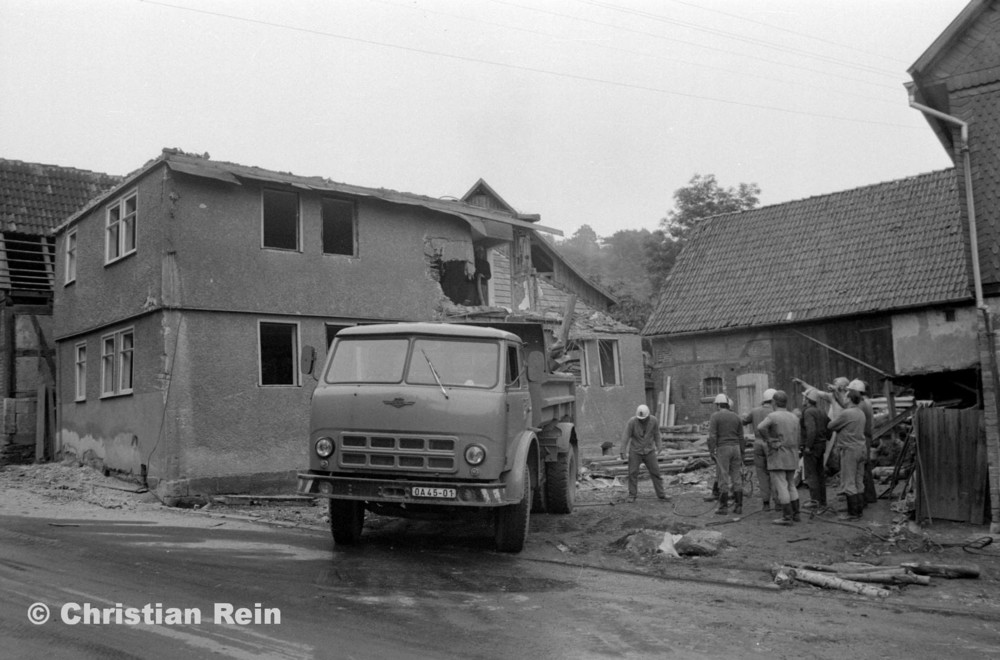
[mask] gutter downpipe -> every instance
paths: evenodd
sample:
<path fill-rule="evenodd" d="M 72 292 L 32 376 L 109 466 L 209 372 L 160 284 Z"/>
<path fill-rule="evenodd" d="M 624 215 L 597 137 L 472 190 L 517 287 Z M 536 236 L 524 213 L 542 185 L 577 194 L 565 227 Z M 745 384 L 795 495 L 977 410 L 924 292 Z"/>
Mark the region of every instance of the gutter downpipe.
<path fill-rule="evenodd" d="M 978 251 L 978 241 L 972 179 L 970 150 L 968 136 L 968 123 L 953 116 L 917 102 L 915 98 L 915 85 L 911 83 L 906 85 L 910 107 L 919 111 L 960 127 L 960 150 L 962 154 L 965 183 L 965 193 L 967 208 L 976 306 L 983 316 L 990 361 L 989 368 L 992 375 L 994 394 L 994 407 L 1000 415 L 1000 407 L 997 403 L 997 397 L 1000 392 L 1000 376 L 997 372 L 998 364 L 995 333 L 993 329 L 989 310 L 984 301 L 983 290 Z M 991 503 L 992 514 L 991 533 L 1000 533 L 1000 502 L 995 501 Z M 991 480 L 995 483 L 1000 483 L 1000 466 L 990 466 Z"/>

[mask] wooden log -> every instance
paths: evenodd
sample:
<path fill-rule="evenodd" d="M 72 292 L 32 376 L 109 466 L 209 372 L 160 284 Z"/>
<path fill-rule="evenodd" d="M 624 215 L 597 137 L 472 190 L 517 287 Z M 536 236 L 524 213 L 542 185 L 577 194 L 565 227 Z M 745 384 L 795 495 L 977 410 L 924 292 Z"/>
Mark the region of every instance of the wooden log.
<path fill-rule="evenodd" d="M 783 565 L 793 568 L 800 568 L 817 571 L 834 573 L 837 571 L 830 566 L 803 562 L 792 561 L 788 561 Z"/>
<path fill-rule="evenodd" d="M 956 565 L 921 563 L 903 563 L 899 565 L 918 575 L 936 576 L 947 578 L 978 578 L 980 574 L 980 568 L 976 565 Z"/>
<path fill-rule="evenodd" d="M 868 573 L 837 573 L 836 576 L 842 579 L 866 583 L 897 584 L 909 584 L 930 585 L 930 577 L 923 575 L 916 575 L 903 572 L 870 572 Z"/>
<path fill-rule="evenodd" d="M 793 568 L 791 571 L 795 579 L 804 582 L 827 588 L 837 589 L 866 596 L 886 597 L 891 593 L 887 590 L 852 580 L 846 580 L 828 573 L 803 569 Z"/>

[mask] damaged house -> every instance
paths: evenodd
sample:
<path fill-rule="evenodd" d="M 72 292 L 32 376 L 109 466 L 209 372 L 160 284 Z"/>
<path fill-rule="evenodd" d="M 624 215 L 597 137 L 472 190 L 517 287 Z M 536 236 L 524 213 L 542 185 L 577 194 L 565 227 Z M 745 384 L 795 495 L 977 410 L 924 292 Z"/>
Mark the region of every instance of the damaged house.
<path fill-rule="evenodd" d="M 985 436 L 976 418 L 963 423 L 938 421 L 950 431 L 916 439 L 925 459 L 924 514 L 956 520 L 1000 522 L 1000 430 L 997 423 L 997 314 L 1000 306 L 1000 1 L 973 0 L 910 69 L 910 104 L 924 115 L 956 166 L 947 170 L 708 219 L 699 223 L 668 279 L 643 333 L 652 341 L 656 366 L 671 379 L 670 401 L 676 405 L 678 421 L 703 421 L 710 416 L 712 396 L 725 391 L 743 412 L 756 404 L 767 386 L 801 395 L 799 379 L 822 387 L 839 375 L 866 380 L 873 396 L 905 394 L 983 413 Z"/>
<path fill-rule="evenodd" d="M 3 424 L 0 434 L 0 464 L 29 462 L 47 458 L 47 438 L 54 428 L 55 353 L 52 338 L 52 312 L 54 264 L 52 231 L 67 217 L 119 181 L 119 177 L 67 167 L 0 159 L 0 298 L 0 401 Z"/>
<path fill-rule="evenodd" d="M 338 330 L 352 325 L 401 321 L 544 320 L 556 333 L 563 323 L 558 298 L 573 295 L 579 300 L 568 340 L 581 371 L 581 451 L 599 453 L 605 427 L 617 433 L 643 395 L 642 360 L 638 332 L 612 322 L 604 313 L 615 300 L 568 266 L 537 236 L 539 217 L 518 214 L 481 180 L 460 200 L 445 200 L 226 163 L 168 149 L 63 223 L 57 232 L 55 335 L 59 369 L 58 449 L 115 470 L 144 476 L 166 498 L 198 493 L 288 490 L 305 464 L 308 406 L 315 380 L 299 371 L 304 346 L 327 347 Z"/>

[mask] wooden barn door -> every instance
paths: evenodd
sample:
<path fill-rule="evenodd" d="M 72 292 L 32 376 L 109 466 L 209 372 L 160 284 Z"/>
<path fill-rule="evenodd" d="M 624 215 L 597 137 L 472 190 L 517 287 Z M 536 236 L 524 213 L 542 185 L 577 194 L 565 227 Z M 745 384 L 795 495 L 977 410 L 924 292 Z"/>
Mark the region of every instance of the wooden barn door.
<path fill-rule="evenodd" d="M 737 385 L 736 408 L 737 412 L 742 415 L 748 412 L 753 408 L 761 403 L 761 399 L 764 392 L 768 387 L 768 375 L 760 373 L 745 374 L 737 375 Z"/>
<path fill-rule="evenodd" d="M 961 410 L 938 408 L 924 408 L 917 411 L 916 424 L 918 463 L 917 519 L 942 519 L 983 524 L 988 493 L 987 458 L 985 435 L 981 421 L 981 411 L 974 409 Z"/>

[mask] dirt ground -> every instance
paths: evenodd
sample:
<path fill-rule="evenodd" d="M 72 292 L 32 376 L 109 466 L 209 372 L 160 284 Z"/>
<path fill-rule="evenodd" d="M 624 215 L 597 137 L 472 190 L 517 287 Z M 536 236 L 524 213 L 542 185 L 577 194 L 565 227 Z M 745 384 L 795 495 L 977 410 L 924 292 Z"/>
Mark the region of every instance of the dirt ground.
<path fill-rule="evenodd" d="M 712 482 L 711 468 L 698 472 L 665 477 L 670 502 L 658 501 L 647 478 L 641 481 L 638 501 L 627 504 L 623 480 L 581 478 L 575 510 L 569 515 L 532 514 L 528 544 L 521 556 L 527 559 L 588 566 L 682 579 L 734 582 L 757 586 L 771 585 L 773 564 L 791 561 L 821 564 L 852 562 L 888 566 L 910 561 L 943 564 L 973 564 L 981 567 L 979 579 L 951 580 L 933 577 L 930 586 L 891 587 L 890 599 L 913 606 L 1000 615 L 1000 537 L 990 537 L 987 527 L 938 521 L 922 528 L 893 510 L 889 499 L 869 506 L 862 521 L 847 523 L 836 520 L 836 510 L 813 516 L 803 510 L 801 522 L 788 527 L 773 524 L 776 512 L 763 512 L 756 492 L 745 502 L 743 516 L 715 514 L 715 503 L 704 501 Z M 197 509 L 166 508 L 139 485 L 107 476 L 91 468 L 68 462 L 0 467 L 0 515 L 76 518 L 137 517 L 148 519 L 167 516 L 173 525 L 187 516 L 229 518 L 285 527 L 327 530 L 329 520 L 323 504 L 297 497 L 220 497 Z M 368 515 L 363 542 L 491 549 L 489 524 L 425 523 Z M 640 531 L 681 534 L 697 527 L 719 531 L 725 546 L 717 556 L 672 558 L 661 553 L 636 551 L 626 547 L 630 536 Z M 819 588 L 796 583 L 794 589 L 828 593 Z M 829 501 L 842 510 L 843 504 L 831 490 Z M 981 548 L 972 543 L 986 539 L 993 541 Z"/>

